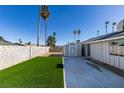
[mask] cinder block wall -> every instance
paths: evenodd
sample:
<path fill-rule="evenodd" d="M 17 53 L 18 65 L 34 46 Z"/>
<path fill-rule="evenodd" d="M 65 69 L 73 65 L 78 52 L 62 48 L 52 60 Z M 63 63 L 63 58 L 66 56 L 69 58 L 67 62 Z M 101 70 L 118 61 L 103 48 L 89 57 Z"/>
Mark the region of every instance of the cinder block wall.
<path fill-rule="evenodd" d="M 28 60 L 32 58 L 37 56 L 41 56 L 47 54 L 49 51 L 49 47 L 46 47 L 46 50 L 45 47 L 41 47 L 31 46 L 0 46 L 0 70 L 4 69 L 11 66 L 22 62 L 26 60 Z"/>

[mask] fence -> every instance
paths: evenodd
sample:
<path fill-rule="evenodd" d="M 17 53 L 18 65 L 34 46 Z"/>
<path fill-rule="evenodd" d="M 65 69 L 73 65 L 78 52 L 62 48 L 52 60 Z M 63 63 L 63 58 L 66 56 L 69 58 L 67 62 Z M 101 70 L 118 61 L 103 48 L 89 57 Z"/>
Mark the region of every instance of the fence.
<path fill-rule="evenodd" d="M 26 60 L 28 60 L 37 56 L 41 56 L 44 55 L 49 52 L 49 47 L 43 47 L 29 46 L 0 46 L 0 70 L 4 69 L 13 65 L 17 64 Z"/>

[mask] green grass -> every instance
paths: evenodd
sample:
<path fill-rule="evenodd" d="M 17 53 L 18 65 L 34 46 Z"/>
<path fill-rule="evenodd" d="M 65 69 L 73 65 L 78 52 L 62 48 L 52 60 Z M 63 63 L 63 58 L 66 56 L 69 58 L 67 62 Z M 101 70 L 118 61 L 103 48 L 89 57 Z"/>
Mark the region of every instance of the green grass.
<path fill-rule="evenodd" d="M 63 69 L 61 68 L 57 68 L 56 66 L 57 64 L 61 64 L 62 62 L 62 58 L 60 57 L 37 57 L 32 59 L 16 65 L 1 71 L 0 72 L 0 87 L 5 87 L 5 88 L 9 87 L 10 88 L 29 88 L 27 87 L 34 88 L 60 88 L 64 87 L 63 80 Z"/>

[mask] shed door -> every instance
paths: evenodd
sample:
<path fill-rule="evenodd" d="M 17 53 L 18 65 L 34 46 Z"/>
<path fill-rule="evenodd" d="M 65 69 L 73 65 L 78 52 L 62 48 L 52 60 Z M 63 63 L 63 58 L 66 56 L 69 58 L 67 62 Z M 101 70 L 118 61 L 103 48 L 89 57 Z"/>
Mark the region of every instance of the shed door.
<path fill-rule="evenodd" d="M 74 47 L 70 47 L 70 56 L 77 56 L 77 47 L 73 46 Z"/>

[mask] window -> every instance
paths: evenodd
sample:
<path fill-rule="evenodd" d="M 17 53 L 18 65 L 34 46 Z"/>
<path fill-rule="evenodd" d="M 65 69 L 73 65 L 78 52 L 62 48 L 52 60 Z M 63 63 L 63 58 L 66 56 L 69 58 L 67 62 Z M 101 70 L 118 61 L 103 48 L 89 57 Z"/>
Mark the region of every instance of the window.
<path fill-rule="evenodd" d="M 119 44 L 119 46 L 124 46 L 124 39 L 122 40 L 118 40 Z"/>
<path fill-rule="evenodd" d="M 112 55 L 124 56 L 124 39 L 119 39 L 121 40 L 117 40 L 109 42 L 110 48 L 110 49 L 109 53 Z"/>
<path fill-rule="evenodd" d="M 120 40 L 118 40 L 119 42 L 119 54 L 120 56 L 124 56 L 124 39 Z"/>
<path fill-rule="evenodd" d="M 118 41 L 111 41 L 110 44 L 110 54 L 113 55 L 118 55 Z"/>

